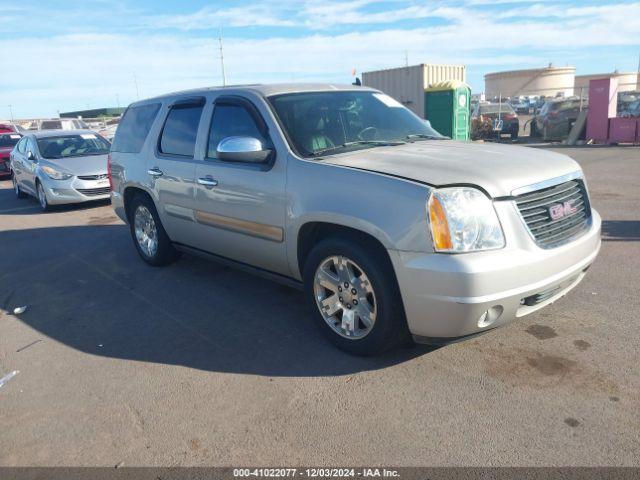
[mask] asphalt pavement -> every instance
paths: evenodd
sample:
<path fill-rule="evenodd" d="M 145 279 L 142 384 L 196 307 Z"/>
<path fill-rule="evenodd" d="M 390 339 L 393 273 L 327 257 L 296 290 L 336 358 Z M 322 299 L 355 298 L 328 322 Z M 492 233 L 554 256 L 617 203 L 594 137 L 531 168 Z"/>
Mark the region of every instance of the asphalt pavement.
<path fill-rule="evenodd" d="M 640 465 L 640 299 L 640 148 L 592 148 L 557 148 L 580 162 L 587 174 L 592 204 L 604 216 L 602 252 L 583 282 L 566 297 L 546 309 L 475 339 L 441 348 L 407 347 L 376 358 L 358 358 L 342 353 L 327 343 L 312 323 L 300 292 L 232 269 L 187 256 L 168 268 L 150 268 L 138 258 L 126 226 L 116 218 L 108 204 L 59 208 L 43 215 L 34 199 L 16 200 L 9 181 L 0 181 L 0 378 L 18 370 L 0 388 L 0 465 L 129 466 L 219 465 L 414 466 L 473 465 L 561 466 Z M 23 314 L 12 313 L 19 306 L 27 306 Z"/>

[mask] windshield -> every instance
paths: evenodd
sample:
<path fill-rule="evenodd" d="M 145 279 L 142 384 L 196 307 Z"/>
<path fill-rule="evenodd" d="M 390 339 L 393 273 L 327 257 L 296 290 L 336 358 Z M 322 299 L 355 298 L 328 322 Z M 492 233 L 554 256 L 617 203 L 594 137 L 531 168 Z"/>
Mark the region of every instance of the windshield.
<path fill-rule="evenodd" d="M 268 98 L 281 124 L 285 131 L 293 149 L 303 157 L 309 157 L 332 154 L 384 145 L 394 145 L 427 139 L 445 139 L 426 122 L 414 114 L 397 101 L 382 93 L 366 91 L 336 91 L 329 92 L 294 93 L 275 96 Z"/>
<path fill-rule="evenodd" d="M 58 159 L 68 157 L 88 156 L 97 155 L 105 155 L 109 153 L 110 144 L 104 139 L 97 134 L 89 133 L 84 134 L 76 134 L 61 136 L 37 138 L 37 142 L 39 151 L 43 158 L 52 159 Z"/>
<path fill-rule="evenodd" d="M 511 105 L 503 103 L 504 104 L 488 104 L 480 105 L 479 114 L 488 114 L 499 113 L 511 114 L 515 113 Z"/>
<path fill-rule="evenodd" d="M 15 146 L 20 139 L 21 135 L 11 133 L 13 134 L 0 134 L 0 148 L 4 148 L 11 147 Z"/>

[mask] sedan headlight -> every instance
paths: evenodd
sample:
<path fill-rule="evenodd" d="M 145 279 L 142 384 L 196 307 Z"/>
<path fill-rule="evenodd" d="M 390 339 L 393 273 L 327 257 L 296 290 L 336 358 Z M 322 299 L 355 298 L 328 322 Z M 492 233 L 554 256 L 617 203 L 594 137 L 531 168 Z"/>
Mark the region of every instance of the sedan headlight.
<path fill-rule="evenodd" d="M 48 166 L 43 166 L 42 169 L 49 178 L 56 180 L 65 180 L 71 178 L 73 175 L 56 170 Z"/>
<path fill-rule="evenodd" d="M 505 244 L 503 232 L 492 202 L 486 195 L 477 189 L 466 187 L 453 187 L 434 190 L 428 202 L 428 210 L 434 247 L 436 251 L 441 252 L 459 253 L 502 248 Z"/>

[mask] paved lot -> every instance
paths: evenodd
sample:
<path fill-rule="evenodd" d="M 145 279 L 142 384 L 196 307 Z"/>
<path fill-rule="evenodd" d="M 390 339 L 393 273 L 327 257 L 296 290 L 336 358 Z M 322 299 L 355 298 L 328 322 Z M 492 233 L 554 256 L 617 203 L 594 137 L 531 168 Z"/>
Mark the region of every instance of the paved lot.
<path fill-rule="evenodd" d="M 584 282 L 566 298 L 537 314 L 477 339 L 431 351 L 422 347 L 406 348 L 375 359 L 354 358 L 338 351 L 325 342 L 310 321 L 299 292 L 233 270 L 187 257 L 170 267 L 156 270 L 139 261 L 126 229 L 105 205 L 62 209 L 50 214 L 39 214 L 35 200 L 15 200 L 9 182 L 0 182 L 0 377 L 15 369 L 20 372 L 0 388 L 0 465 L 297 465 L 640 465 L 640 339 L 638 322 L 640 281 L 640 149 L 634 148 L 561 149 L 581 162 L 588 175 L 593 203 L 605 218 L 603 251 Z M 12 315 L 14 306 L 29 305 L 25 314 Z"/>

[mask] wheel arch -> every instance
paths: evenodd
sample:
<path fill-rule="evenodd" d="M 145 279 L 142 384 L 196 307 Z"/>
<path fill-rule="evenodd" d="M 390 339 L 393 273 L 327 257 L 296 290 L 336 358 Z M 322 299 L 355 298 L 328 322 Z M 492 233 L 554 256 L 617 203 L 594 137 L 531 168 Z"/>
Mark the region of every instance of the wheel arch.
<path fill-rule="evenodd" d="M 130 206 L 131 202 L 136 195 L 144 195 L 148 197 L 155 205 L 156 203 L 152 195 L 145 189 L 135 185 L 131 185 L 126 187 L 123 191 L 123 201 L 124 209 L 126 217 L 129 222 L 131 221 L 130 214 Z"/>
<path fill-rule="evenodd" d="M 314 245 L 326 238 L 333 237 L 339 237 L 349 239 L 375 250 L 388 264 L 393 269 L 390 257 L 387 251 L 388 239 L 382 240 L 372 232 L 350 226 L 344 224 L 320 220 L 311 220 L 302 224 L 298 230 L 296 238 L 295 271 L 302 277 L 306 260 Z"/>

